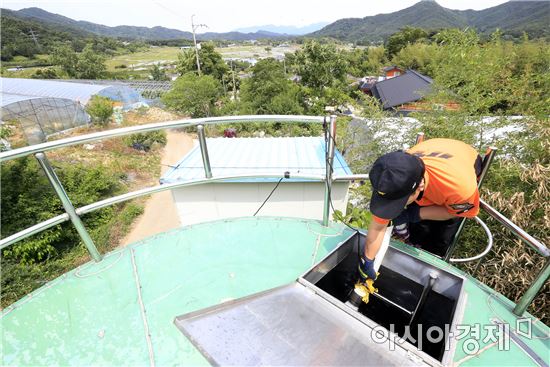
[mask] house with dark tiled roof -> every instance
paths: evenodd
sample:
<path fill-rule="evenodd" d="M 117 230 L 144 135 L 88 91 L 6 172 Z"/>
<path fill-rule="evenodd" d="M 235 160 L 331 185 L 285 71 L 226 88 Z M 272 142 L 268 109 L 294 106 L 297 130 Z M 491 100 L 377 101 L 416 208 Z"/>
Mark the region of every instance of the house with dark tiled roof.
<path fill-rule="evenodd" d="M 432 79 L 413 70 L 407 70 L 404 74 L 378 82 L 371 89 L 372 95 L 379 100 L 384 109 L 392 109 L 408 103 L 418 101 L 431 92 L 433 80 Z"/>
<path fill-rule="evenodd" d="M 400 75 L 377 82 L 369 89 L 372 96 L 378 99 L 384 110 L 393 110 L 401 114 L 407 114 L 414 111 L 424 111 L 432 108 L 422 101 L 427 95 L 431 93 L 433 81 L 430 77 L 424 75 L 414 70 L 410 69 Z M 446 103 L 442 108 L 451 109 L 458 109 L 457 103 Z"/>

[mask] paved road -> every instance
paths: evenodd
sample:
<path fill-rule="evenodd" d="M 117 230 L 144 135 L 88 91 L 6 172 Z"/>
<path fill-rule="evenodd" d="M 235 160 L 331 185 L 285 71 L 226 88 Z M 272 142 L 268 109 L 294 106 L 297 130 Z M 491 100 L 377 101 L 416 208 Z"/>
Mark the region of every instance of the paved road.
<path fill-rule="evenodd" d="M 152 195 L 146 203 L 143 215 L 138 218 L 134 224 L 131 230 L 121 242 L 123 246 L 150 236 L 176 228 L 180 226 L 179 219 L 173 201 L 171 191 L 166 191 Z M 161 161 L 162 165 L 161 172 L 161 176 L 169 167 L 166 165 L 175 165 L 193 146 L 193 140 L 191 136 L 187 134 L 171 130 L 167 131 L 167 143 L 165 147 Z"/>

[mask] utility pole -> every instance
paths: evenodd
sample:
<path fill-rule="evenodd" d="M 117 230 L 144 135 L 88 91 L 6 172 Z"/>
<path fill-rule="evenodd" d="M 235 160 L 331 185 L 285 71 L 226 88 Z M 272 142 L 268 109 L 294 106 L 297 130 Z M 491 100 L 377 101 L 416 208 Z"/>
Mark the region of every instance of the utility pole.
<path fill-rule="evenodd" d="M 33 40 L 37 48 L 40 49 L 40 45 L 38 43 L 37 36 L 36 38 L 37 34 L 32 30 L 32 27 L 29 32 L 29 37 L 30 35 Z"/>
<path fill-rule="evenodd" d="M 236 101 L 236 87 L 235 76 L 235 72 L 233 64 L 233 60 L 231 60 L 231 66 L 233 82 L 233 100 Z"/>
<path fill-rule="evenodd" d="M 195 25 L 193 19 L 195 15 L 193 14 L 191 17 L 192 29 L 193 39 L 195 50 L 196 59 L 198 75 L 200 76 L 201 74 L 200 62 L 196 39 L 195 31 L 200 27 L 206 27 L 207 29 L 207 25 L 203 24 L 199 24 Z"/>

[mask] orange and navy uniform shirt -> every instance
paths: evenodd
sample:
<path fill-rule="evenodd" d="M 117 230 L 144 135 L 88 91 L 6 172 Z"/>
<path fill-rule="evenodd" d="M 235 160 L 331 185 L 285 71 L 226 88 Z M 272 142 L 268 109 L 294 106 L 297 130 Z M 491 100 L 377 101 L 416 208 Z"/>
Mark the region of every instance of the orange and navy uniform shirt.
<path fill-rule="evenodd" d="M 475 217 L 479 211 L 479 192 L 477 186 L 477 179 L 476 164 L 479 164 L 479 156 L 476 150 L 467 144 L 456 140 L 448 139 L 429 139 L 411 148 L 407 152 L 421 158 L 425 165 L 425 187 L 422 197 L 415 202 L 420 206 L 445 206 L 449 213 L 458 217 Z M 374 220 L 381 224 L 388 224 L 389 220 L 373 216 Z"/>

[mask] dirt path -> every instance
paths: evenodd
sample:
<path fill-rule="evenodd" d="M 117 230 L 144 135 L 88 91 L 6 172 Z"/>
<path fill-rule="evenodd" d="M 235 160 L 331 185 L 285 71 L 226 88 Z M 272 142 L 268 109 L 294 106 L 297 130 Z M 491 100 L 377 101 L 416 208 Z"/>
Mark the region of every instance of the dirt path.
<path fill-rule="evenodd" d="M 130 231 L 121 242 L 123 246 L 142 239 L 146 237 L 179 227 L 180 223 L 170 190 L 152 195 L 146 203 L 143 215 L 138 218 Z M 161 169 L 161 175 L 169 168 L 167 165 L 173 165 L 179 161 L 193 146 L 193 140 L 191 136 L 187 134 L 171 130 L 167 131 L 167 143 L 164 149 L 161 161 L 163 165 Z"/>

